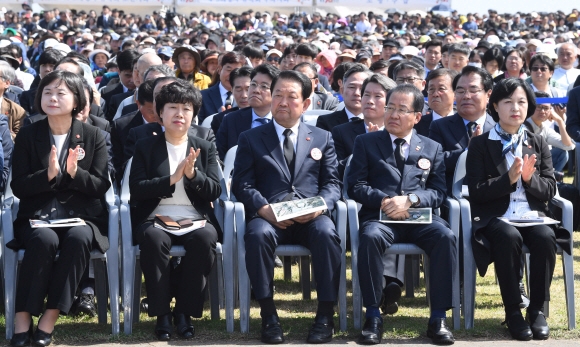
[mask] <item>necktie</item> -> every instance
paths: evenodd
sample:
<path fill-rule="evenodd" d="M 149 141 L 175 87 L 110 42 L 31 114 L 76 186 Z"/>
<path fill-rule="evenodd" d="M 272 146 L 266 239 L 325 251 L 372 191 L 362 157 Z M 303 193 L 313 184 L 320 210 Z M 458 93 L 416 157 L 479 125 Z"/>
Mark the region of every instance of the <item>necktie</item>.
<path fill-rule="evenodd" d="M 394 152 L 397 165 L 398 168 L 401 173 L 403 173 L 404 166 L 405 162 L 405 158 L 403 152 L 403 146 L 406 142 L 405 139 L 399 138 L 398 138 L 394 140 L 395 146 L 396 144 L 395 153 Z"/>
<path fill-rule="evenodd" d="M 268 118 L 261 118 L 259 117 L 254 120 L 255 121 L 261 124 L 262 125 L 266 124 L 270 121 L 269 120 Z"/>
<path fill-rule="evenodd" d="M 287 163 L 289 169 L 291 169 L 293 164 L 294 158 L 294 146 L 292 141 L 290 137 L 292 134 L 292 130 L 290 129 L 285 129 L 283 133 L 285 137 L 283 147 L 284 156 Z"/>
<path fill-rule="evenodd" d="M 231 91 L 228 91 L 226 97 L 226 99 L 224 105 L 227 109 L 228 106 L 232 106 L 233 102 L 232 93 Z"/>
<path fill-rule="evenodd" d="M 475 130 L 477 126 L 477 123 L 472 121 L 471 121 L 467 123 L 467 129 L 469 137 L 472 137 Z"/>

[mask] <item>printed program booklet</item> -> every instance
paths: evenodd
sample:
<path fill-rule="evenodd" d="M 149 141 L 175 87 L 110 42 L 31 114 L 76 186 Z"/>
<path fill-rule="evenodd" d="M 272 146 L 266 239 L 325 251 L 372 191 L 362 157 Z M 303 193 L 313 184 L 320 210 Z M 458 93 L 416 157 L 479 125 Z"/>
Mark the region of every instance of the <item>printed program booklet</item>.
<path fill-rule="evenodd" d="M 544 217 L 539 215 L 538 211 L 530 211 L 525 213 L 518 217 L 508 218 L 503 217 L 499 217 L 499 219 L 511 225 L 518 227 L 526 227 L 539 225 L 557 224 L 561 222 L 548 217 Z"/>
<path fill-rule="evenodd" d="M 270 204 L 273 211 L 278 222 L 313 213 L 319 211 L 327 209 L 327 206 L 323 198 L 319 196 L 315 197 L 297 200 L 286 201 L 278 203 Z"/>
<path fill-rule="evenodd" d="M 67 219 L 45 220 L 30 219 L 30 224 L 32 228 L 48 227 L 52 228 L 59 227 L 66 227 L 81 226 L 86 225 L 85 221 L 80 218 L 69 218 Z"/>
<path fill-rule="evenodd" d="M 402 220 L 396 220 L 389 218 L 381 209 L 379 219 L 381 222 L 388 223 L 394 223 L 417 224 L 432 224 L 432 208 L 408 208 L 409 218 Z"/>
<path fill-rule="evenodd" d="M 173 229 L 169 229 L 164 227 L 158 223 L 154 221 L 154 226 L 169 233 L 173 234 L 178 236 L 186 234 L 194 230 L 205 227 L 206 223 L 206 220 L 198 220 L 192 222 L 194 223 L 190 226 L 185 228 L 176 229 L 178 230 Z"/>

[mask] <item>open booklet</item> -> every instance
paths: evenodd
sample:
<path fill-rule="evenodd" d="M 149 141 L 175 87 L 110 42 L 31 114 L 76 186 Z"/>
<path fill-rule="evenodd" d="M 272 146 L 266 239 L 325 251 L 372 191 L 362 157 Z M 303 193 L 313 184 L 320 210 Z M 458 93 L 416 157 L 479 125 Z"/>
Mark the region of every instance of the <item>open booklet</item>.
<path fill-rule="evenodd" d="M 499 217 L 499 219 L 513 226 L 526 227 L 539 225 L 557 224 L 561 222 L 548 217 L 539 216 L 538 211 L 530 211 L 525 213 L 518 217 L 508 218 L 503 217 Z"/>
<path fill-rule="evenodd" d="M 156 221 L 154 221 L 154 226 L 159 229 L 163 230 L 167 232 L 178 236 L 186 234 L 194 230 L 199 229 L 205 227 L 206 223 L 206 220 L 199 220 L 197 221 L 192 221 L 191 225 L 187 227 L 183 227 L 178 229 L 168 228 L 165 227 Z"/>
<path fill-rule="evenodd" d="M 45 220 L 30 219 L 29 221 L 32 228 L 48 227 L 52 228 L 61 227 L 66 227 L 81 226 L 86 225 L 85 221 L 80 218 L 69 218 L 67 219 Z"/>
<path fill-rule="evenodd" d="M 315 197 L 297 200 L 285 201 L 278 203 L 270 204 L 273 211 L 278 222 L 313 213 L 319 211 L 327 209 L 327 206 L 323 198 L 319 196 Z"/>
<path fill-rule="evenodd" d="M 381 209 L 379 219 L 381 222 L 388 223 L 395 223 L 418 224 L 432 224 L 432 208 L 408 208 L 409 218 L 402 220 L 396 220 L 392 219 L 385 214 Z"/>

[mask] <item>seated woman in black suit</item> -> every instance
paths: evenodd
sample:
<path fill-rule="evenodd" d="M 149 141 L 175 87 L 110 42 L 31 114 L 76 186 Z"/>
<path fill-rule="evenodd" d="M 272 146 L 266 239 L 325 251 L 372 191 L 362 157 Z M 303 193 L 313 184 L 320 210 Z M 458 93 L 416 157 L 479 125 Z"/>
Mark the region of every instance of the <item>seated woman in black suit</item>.
<path fill-rule="evenodd" d="M 165 128 L 164 135 L 148 137 L 137 142 L 130 172 L 131 214 L 133 230 L 133 239 L 139 244 L 141 252 L 140 262 L 145 278 L 148 300 L 148 315 L 157 318 L 155 333 L 159 340 L 170 340 L 172 331 L 170 302 L 173 294 L 176 299 L 173 317 L 178 335 L 184 338 L 193 338 L 194 330 L 190 317 L 201 318 L 205 296 L 206 282 L 216 256 L 216 244 L 221 233 L 210 203 L 221 195 L 218 164 L 215 147 L 209 142 L 187 134 L 193 118 L 199 110 L 201 103 L 201 93 L 191 85 L 183 82 L 174 82 L 163 87 L 155 98 L 156 108 Z M 156 215 L 168 216 L 175 220 L 186 218 L 193 220 L 206 220 L 205 227 L 179 235 L 164 231 L 154 226 L 153 220 Z M 169 252 L 172 245 L 183 245 L 187 254 L 181 258 L 179 277 L 171 280 L 178 284 L 173 292 L 170 284 L 171 267 Z"/>
<path fill-rule="evenodd" d="M 520 218 L 524 214 L 535 210 L 541 216 L 550 214 L 546 204 L 556 193 L 556 186 L 549 147 L 542 137 L 527 131 L 522 123 L 535 112 L 536 102 L 532 90 L 522 79 L 508 78 L 500 81 L 494 88 L 490 98 L 490 112 L 497 124 L 491 131 L 471 139 L 467 156 L 466 169 L 472 211 L 473 245 L 474 256 L 480 275 L 484 275 L 490 262 L 494 262 L 506 315 L 506 323 L 513 338 L 518 340 L 545 339 L 549 338 L 549 329 L 543 312 L 544 301 L 550 300 L 550 289 L 554 268 L 557 242 L 571 236 L 559 226 L 543 224 L 525 227 L 511 225 L 499 218 Z M 519 307 L 521 300 L 518 282 L 523 243 L 529 248 L 531 271 L 529 278 L 530 290 L 530 302 L 525 321 Z M 469 90 L 472 95 L 481 91 Z"/>
<path fill-rule="evenodd" d="M 66 314 L 71 307 L 78 284 L 89 262 L 91 250 L 96 247 L 104 253 L 108 248 L 107 230 L 108 223 L 107 212 L 104 196 L 110 185 L 107 169 L 108 154 L 104 138 L 99 129 L 78 121 L 74 118 L 85 106 L 87 102 L 81 77 L 67 71 L 53 71 L 41 80 L 35 100 L 35 108 L 48 117 L 21 129 L 15 141 L 12 169 L 13 177 L 11 184 L 14 195 L 20 199 L 18 215 L 14 225 L 15 238 L 7 246 L 13 249 L 26 249 L 18 280 L 15 304 L 15 333 L 11 340 L 11 346 L 22 346 L 30 343 L 31 338 L 36 345 L 45 346 L 50 345 L 52 332 L 60 313 Z M 28 219 L 56 219 L 80 217 L 86 222 L 85 226 L 32 228 Z M 37 329 L 32 336 L 32 317 L 42 314 L 45 296 L 47 296 L 46 309 L 39 320 Z M 58 250 L 59 258 L 55 260 Z"/>

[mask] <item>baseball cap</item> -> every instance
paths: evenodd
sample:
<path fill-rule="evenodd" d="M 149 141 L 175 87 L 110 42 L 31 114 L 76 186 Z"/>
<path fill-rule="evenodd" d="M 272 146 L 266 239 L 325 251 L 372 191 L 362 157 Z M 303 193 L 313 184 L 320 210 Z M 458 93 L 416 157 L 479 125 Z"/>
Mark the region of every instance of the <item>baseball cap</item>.
<path fill-rule="evenodd" d="M 157 50 L 157 54 L 160 55 L 164 55 L 170 58 L 173 56 L 174 50 L 169 46 L 162 46 Z"/>
<path fill-rule="evenodd" d="M 390 38 L 389 38 L 383 41 L 383 47 L 395 47 L 400 48 L 400 44 L 397 40 Z"/>

